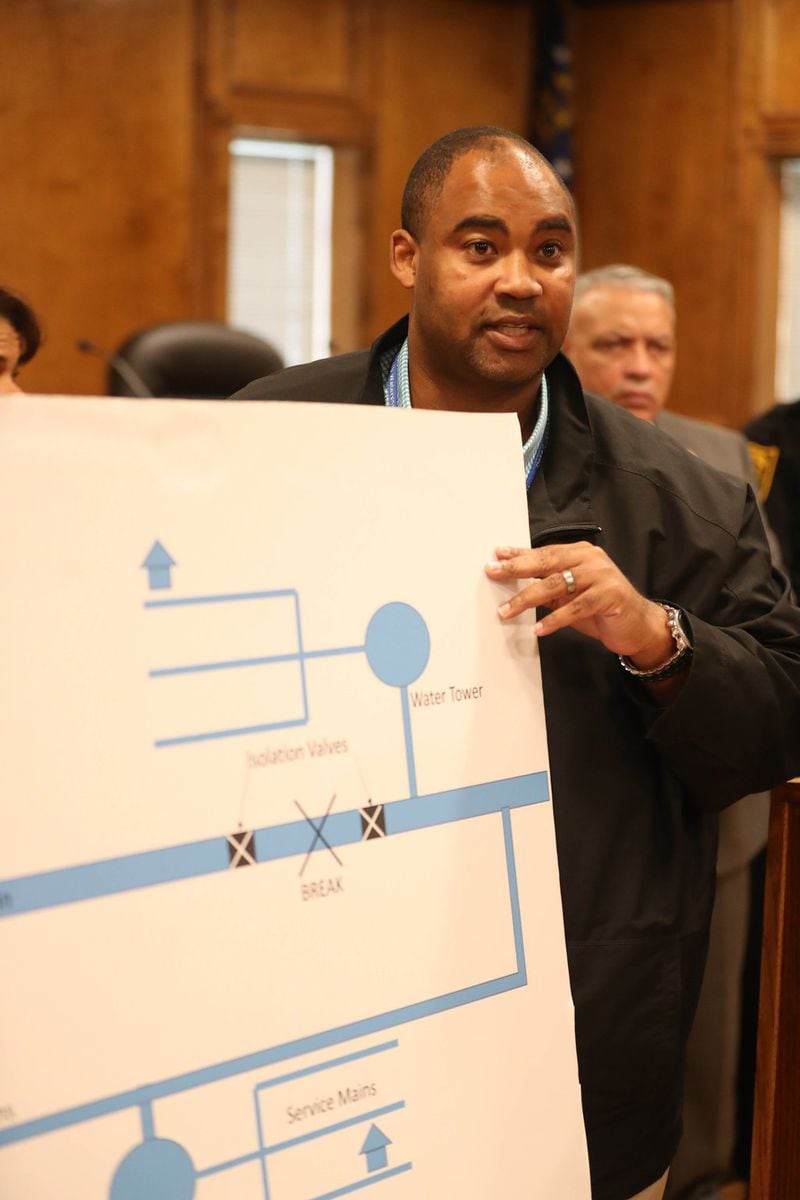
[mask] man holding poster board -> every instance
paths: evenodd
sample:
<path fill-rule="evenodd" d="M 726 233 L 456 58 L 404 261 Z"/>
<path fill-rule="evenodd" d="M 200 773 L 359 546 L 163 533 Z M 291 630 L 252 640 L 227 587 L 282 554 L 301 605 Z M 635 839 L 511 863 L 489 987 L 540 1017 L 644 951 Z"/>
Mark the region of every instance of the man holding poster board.
<path fill-rule="evenodd" d="M 403 198 L 402 227 L 392 237 L 392 271 L 410 295 L 410 315 L 381 336 L 369 351 L 295 368 L 248 386 L 239 398 L 316 401 L 518 415 L 524 448 L 531 545 L 492 547 L 486 575 L 499 584 L 524 583 L 498 605 L 502 623 L 529 613 L 540 639 L 559 865 L 593 1199 L 659 1198 L 680 1132 L 681 1060 L 702 977 L 713 894 L 717 811 L 746 793 L 764 790 L 800 769 L 800 613 L 788 600 L 785 581 L 774 575 L 753 497 L 746 487 L 701 465 L 669 439 L 613 406 L 583 394 L 569 363 L 558 353 L 569 319 L 576 260 L 575 216 L 571 198 L 548 164 L 521 137 L 489 126 L 449 133 L 425 151 L 411 172 Z M 458 473 L 456 453 L 436 469 Z M 462 600 L 455 591 L 447 597 L 455 612 Z M 445 576 L 449 547 L 441 545 Z"/>

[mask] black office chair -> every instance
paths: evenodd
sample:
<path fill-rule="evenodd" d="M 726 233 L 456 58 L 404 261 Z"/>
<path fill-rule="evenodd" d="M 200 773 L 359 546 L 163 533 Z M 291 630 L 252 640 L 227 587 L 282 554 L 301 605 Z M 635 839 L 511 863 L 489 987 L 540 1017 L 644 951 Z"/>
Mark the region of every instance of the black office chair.
<path fill-rule="evenodd" d="M 214 321 L 188 320 L 161 323 L 145 328 L 126 339 L 111 358 L 108 379 L 108 393 L 113 396 L 151 396 L 167 398 L 225 399 L 255 379 L 271 374 L 284 366 L 281 356 L 269 343 L 254 335 Z"/>

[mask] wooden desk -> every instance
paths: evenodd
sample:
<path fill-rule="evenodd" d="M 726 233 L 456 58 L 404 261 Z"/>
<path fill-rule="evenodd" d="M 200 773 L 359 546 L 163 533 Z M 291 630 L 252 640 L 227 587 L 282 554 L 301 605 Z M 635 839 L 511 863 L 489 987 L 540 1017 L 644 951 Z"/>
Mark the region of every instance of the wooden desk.
<path fill-rule="evenodd" d="M 761 976 L 750 1200 L 797 1200 L 800 1195 L 800 778 L 773 791 L 769 831 Z"/>

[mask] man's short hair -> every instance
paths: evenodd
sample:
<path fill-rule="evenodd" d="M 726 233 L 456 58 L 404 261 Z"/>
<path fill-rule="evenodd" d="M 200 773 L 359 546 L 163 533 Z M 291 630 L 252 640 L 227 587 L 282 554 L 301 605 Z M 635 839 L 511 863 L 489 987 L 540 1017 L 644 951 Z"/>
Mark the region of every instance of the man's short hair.
<path fill-rule="evenodd" d="M 614 287 L 626 290 L 654 292 L 664 298 L 673 312 L 675 312 L 674 288 L 669 281 L 633 266 L 625 264 L 611 264 L 581 274 L 577 277 L 575 285 L 573 308 L 577 306 L 583 296 L 596 289 L 603 287 Z"/>
<path fill-rule="evenodd" d="M 412 167 L 403 192 L 401 207 L 401 227 L 418 239 L 432 202 L 439 196 L 455 160 L 476 149 L 484 149 L 490 152 L 501 151 L 503 143 L 513 143 L 547 168 L 562 188 L 571 205 L 572 201 L 568 190 L 545 157 L 521 135 L 500 127 L 485 125 L 476 125 L 457 129 L 442 136 L 423 152 Z"/>

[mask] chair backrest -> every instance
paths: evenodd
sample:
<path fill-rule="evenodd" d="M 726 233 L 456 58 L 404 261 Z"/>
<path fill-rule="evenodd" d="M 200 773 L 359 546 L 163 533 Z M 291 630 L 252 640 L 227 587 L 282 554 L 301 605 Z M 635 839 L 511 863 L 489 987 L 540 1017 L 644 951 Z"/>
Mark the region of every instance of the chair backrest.
<path fill-rule="evenodd" d="M 112 365 L 109 370 L 108 384 L 109 395 L 128 396 L 149 393 L 155 397 L 209 399 L 224 399 L 250 382 L 281 369 L 283 362 L 277 350 L 266 341 L 254 335 L 214 321 L 188 320 L 160 323 L 141 330 L 126 339 L 117 349 L 115 357 L 122 362 L 119 369 Z M 144 387 L 134 387 L 138 379 Z"/>

